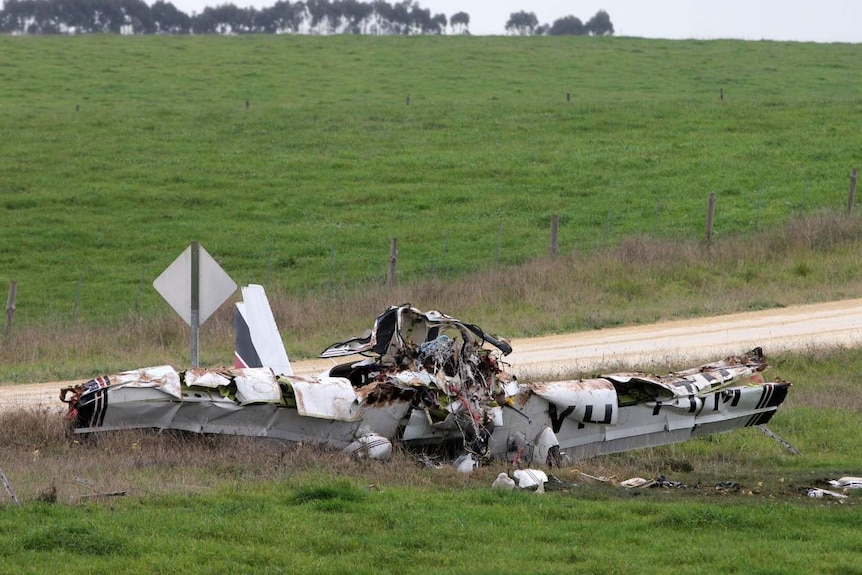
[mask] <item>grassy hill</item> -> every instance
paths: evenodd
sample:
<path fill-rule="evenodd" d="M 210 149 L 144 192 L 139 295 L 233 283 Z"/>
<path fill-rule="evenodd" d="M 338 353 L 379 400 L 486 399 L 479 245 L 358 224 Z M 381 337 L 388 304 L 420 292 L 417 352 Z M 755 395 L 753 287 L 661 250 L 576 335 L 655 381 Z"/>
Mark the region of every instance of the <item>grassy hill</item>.
<path fill-rule="evenodd" d="M 586 328 L 862 294 L 862 219 L 836 216 L 846 201 L 849 171 L 862 157 L 858 128 L 862 107 L 861 46 L 729 41 L 669 41 L 618 38 L 0 37 L 0 289 L 19 281 L 15 337 L 0 340 L 0 383 L 92 376 L 147 364 L 183 363 L 188 333 L 149 284 L 195 238 L 240 282 L 266 283 L 292 356 L 311 355 L 325 344 L 358 333 L 387 302 L 433 305 L 507 336 Z M 403 452 L 389 466 L 359 464 L 311 445 L 288 447 L 246 438 L 111 433 L 91 441 L 69 441 L 58 418 L 39 413 L 0 417 L 3 469 L 26 504 L 15 508 L 0 496 L 0 559 L 10 572 L 44 572 L 61 562 L 67 572 L 441 571 L 527 571 L 612 573 L 644 570 L 679 573 L 727 572 L 860 573 L 858 493 L 843 504 L 807 497 L 805 487 L 858 473 L 860 350 L 842 349 L 773 356 L 775 374 L 795 385 L 770 427 L 802 452 L 794 457 L 755 429 L 570 464 L 590 474 L 623 477 L 668 475 L 693 489 L 628 491 L 586 484 L 543 496 L 490 493 L 487 487 L 504 464 L 464 477 L 450 470 L 421 469 Z M 232 348 L 229 310 L 223 308 L 203 329 L 202 364 L 222 364 Z M 399 238 L 399 283 L 394 290 L 383 290 L 390 238 Z M 701 243 L 706 198 L 717 193 L 716 242 Z M 560 257 L 547 259 L 549 218 L 561 215 Z M 94 492 L 126 491 L 130 496 L 86 504 Z M 739 492 L 714 489 L 727 481 L 738 482 Z"/>
<path fill-rule="evenodd" d="M 550 216 L 560 215 L 560 253 L 587 253 L 636 233 L 675 240 L 702 237 L 706 196 L 717 192 L 716 237 L 748 233 L 786 222 L 790 216 L 844 205 L 850 170 L 862 156 L 858 128 L 862 105 L 861 46 L 739 41 L 668 41 L 619 38 L 385 37 L 103 37 L 0 37 L 0 214 L 0 287 L 18 280 L 17 324 L 55 322 L 72 316 L 93 323 L 113 322 L 136 308 L 146 314 L 167 309 L 149 283 L 193 240 L 198 239 L 238 283 L 256 282 L 297 295 L 385 283 L 390 238 L 399 239 L 398 278 L 403 283 L 520 263 L 547 253 Z"/>

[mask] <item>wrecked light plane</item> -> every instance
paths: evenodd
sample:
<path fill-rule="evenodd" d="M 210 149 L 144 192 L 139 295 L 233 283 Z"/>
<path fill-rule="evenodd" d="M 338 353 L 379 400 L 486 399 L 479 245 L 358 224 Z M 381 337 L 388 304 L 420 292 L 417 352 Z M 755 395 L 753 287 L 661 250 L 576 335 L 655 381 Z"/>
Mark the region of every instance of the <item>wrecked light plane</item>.
<path fill-rule="evenodd" d="M 684 441 L 689 438 L 767 423 L 785 399 L 790 384 L 780 380 L 765 382 L 762 372 L 768 367 L 760 349 L 660 377 L 641 373 L 613 373 L 589 379 L 523 383 L 502 368 L 501 358 L 512 351 L 508 342 L 438 311 L 423 312 L 407 304 L 390 307 L 377 318 L 369 334 L 334 344 L 322 352 L 322 358 L 351 358 L 312 378 L 294 375 L 262 286 L 242 287 L 243 301 L 237 304 L 235 368 L 178 370 L 170 366 L 158 366 L 99 377 L 60 392 L 78 433 L 135 428 L 175 429 L 199 433 L 232 434 L 326 443 L 363 456 L 386 459 L 393 440 L 413 448 L 454 443 L 482 462 L 494 458 L 553 465 L 566 456 L 575 459 Z"/>

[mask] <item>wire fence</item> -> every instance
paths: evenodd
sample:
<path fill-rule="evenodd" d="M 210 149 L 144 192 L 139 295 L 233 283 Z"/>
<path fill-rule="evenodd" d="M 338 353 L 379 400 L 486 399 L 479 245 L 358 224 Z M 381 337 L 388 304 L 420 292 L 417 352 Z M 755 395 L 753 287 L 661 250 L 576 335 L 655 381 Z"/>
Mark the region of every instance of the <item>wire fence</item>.
<path fill-rule="evenodd" d="M 36 293 L 41 293 L 45 288 L 13 280 L 8 283 L 4 336 L 11 337 L 16 323 L 54 323 L 60 325 L 79 322 L 110 323 L 141 316 L 172 312 L 153 288 L 152 281 L 161 271 L 144 267 L 137 277 L 112 279 L 106 274 L 80 274 L 75 282 L 52 281 L 51 305 L 40 302 Z M 393 287 L 397 284 L 467 272 L 468 268 L 449 263 L 450 257 L 461 248 L 454 245 L 449 231 L 444 230 L 438 240 L 441 244 L 431 255 L 418 256 L 413 252 L 410 240 L 389 239 L 388 259 L 381 250 L 378 270 L 359 280 L 350 279 L 349 286 L 367 285 L 379 288 Z M 238 283 L 262 283 L 267 286 L 278 281 L 274 263 L 276 253 L 259 256 L 239 277 L 227 270 Z M 338 255 L 335 246 L 329 246 L 318 271 L 321 276 L 315 286 L 334 294 L 347 287 L 339 276 Z M 565 222 L 558 213 L 544 218 L 548 241 L 546 251 L 528 253 L 525 257 L 556 257 L 564 254 L 561 245 L 567 231 Z M 487 265 L 497 267 L 512 263 L 504 258 L 506 231 L 501 223 L 492 238 L 484 238 Z M 714 240 L 714 225 L 722 207 L 719 195 L 711 192 L 702 205 L 703 240 L 707 245 Z M 593 222 L 601 231 L 592 235 L 592 244 L 577 246 L 584 251 L 609 246 L 618 217 L 609 207 L 602 222 Z M 834 203 L 832 211 L 854 214 L 858 169 L 852 168 L 846 204 L 839 208 Z M 759 191 L 749 212 L 751 229 L 757 232 L 761 224 L 761 213 L 769 208 Z M 790 215 L 805 215 L 809 210 L 807 185 L 800 199 L 791 206 Z M 652 233 L 656 237 L 662 211 L 661 203 L 657 201 L 654 207 Z M 477 246 L 471 244 L 463 249 L 475 251 Z M 27 302 L 26 310 L 21 309 L 23 302 Z"/>

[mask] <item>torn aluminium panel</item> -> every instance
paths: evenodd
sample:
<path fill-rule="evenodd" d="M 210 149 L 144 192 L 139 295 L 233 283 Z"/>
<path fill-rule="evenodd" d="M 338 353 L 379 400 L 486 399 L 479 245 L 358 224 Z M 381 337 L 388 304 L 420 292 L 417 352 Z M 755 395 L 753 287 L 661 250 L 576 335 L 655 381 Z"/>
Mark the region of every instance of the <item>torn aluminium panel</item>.
<path fill-rule="evenodd" d="M 319 441 L 357 453 L 387 452 L 382 440 L 402 442 L 409 447 L 435 446 L 447 442 L 459 443 L 478 460 L 497 458 L 555 464 L 564 456 L 580 458 L 683 441 L 693 437 L 766 423 L 784 400 L 790 384 L 782 381 L 766 382 L 761 374 L 767 367 L 761 349 L 660 377 L 641 373 L 613 373 L 590 379 L 523 383 L 502 368 L 501 358 L 512 351 L 507 341 L 438 311 L 423 312 L 407 304 L 390 307 L 377 318 L 369 334 L 337 343 L 324 350 L 322 357 L 350 359 L 313 378 L 293 375 L 262 286 L 243 287 L 244 302 L 237 306 L 237 367 L 213 370 L 193 369 L 179 372 L 167 365 L 100 377 L 60 392 L 78 432 L 147 427 L 270 437 L 292 441 Z"/>

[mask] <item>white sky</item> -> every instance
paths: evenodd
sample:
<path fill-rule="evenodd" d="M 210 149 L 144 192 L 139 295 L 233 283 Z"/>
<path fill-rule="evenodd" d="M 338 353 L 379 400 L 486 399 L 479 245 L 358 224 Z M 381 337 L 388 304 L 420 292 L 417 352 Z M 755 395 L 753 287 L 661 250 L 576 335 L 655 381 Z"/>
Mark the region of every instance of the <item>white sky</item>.
<path fill-rule="evenodd" d="M 471 17 L 470 30 L 474 35 L 505 34 L 504 26 L 511 13 L 522 10 L 535 13 L 541 23 L 552 23 L 555 19 L 571 14 L 586 22 L 601 8 L 609 13 L 617 36 L 630 36 L 679 39 L 684 38 L 706 39 L 725 38 L 862 43 L 862 0 L 581 0 L 418 0 L 421 7 L 429 9 L 434 13 L 443 13 L 448 17 L 459 11 L 467 12 Z M 230 3 L 243 7 L 251 6 L 262 7 L 274 5 L 275 0 L 173 0 L 174 5 L 188 14 L 202 11 L 204 7 Z"/>

